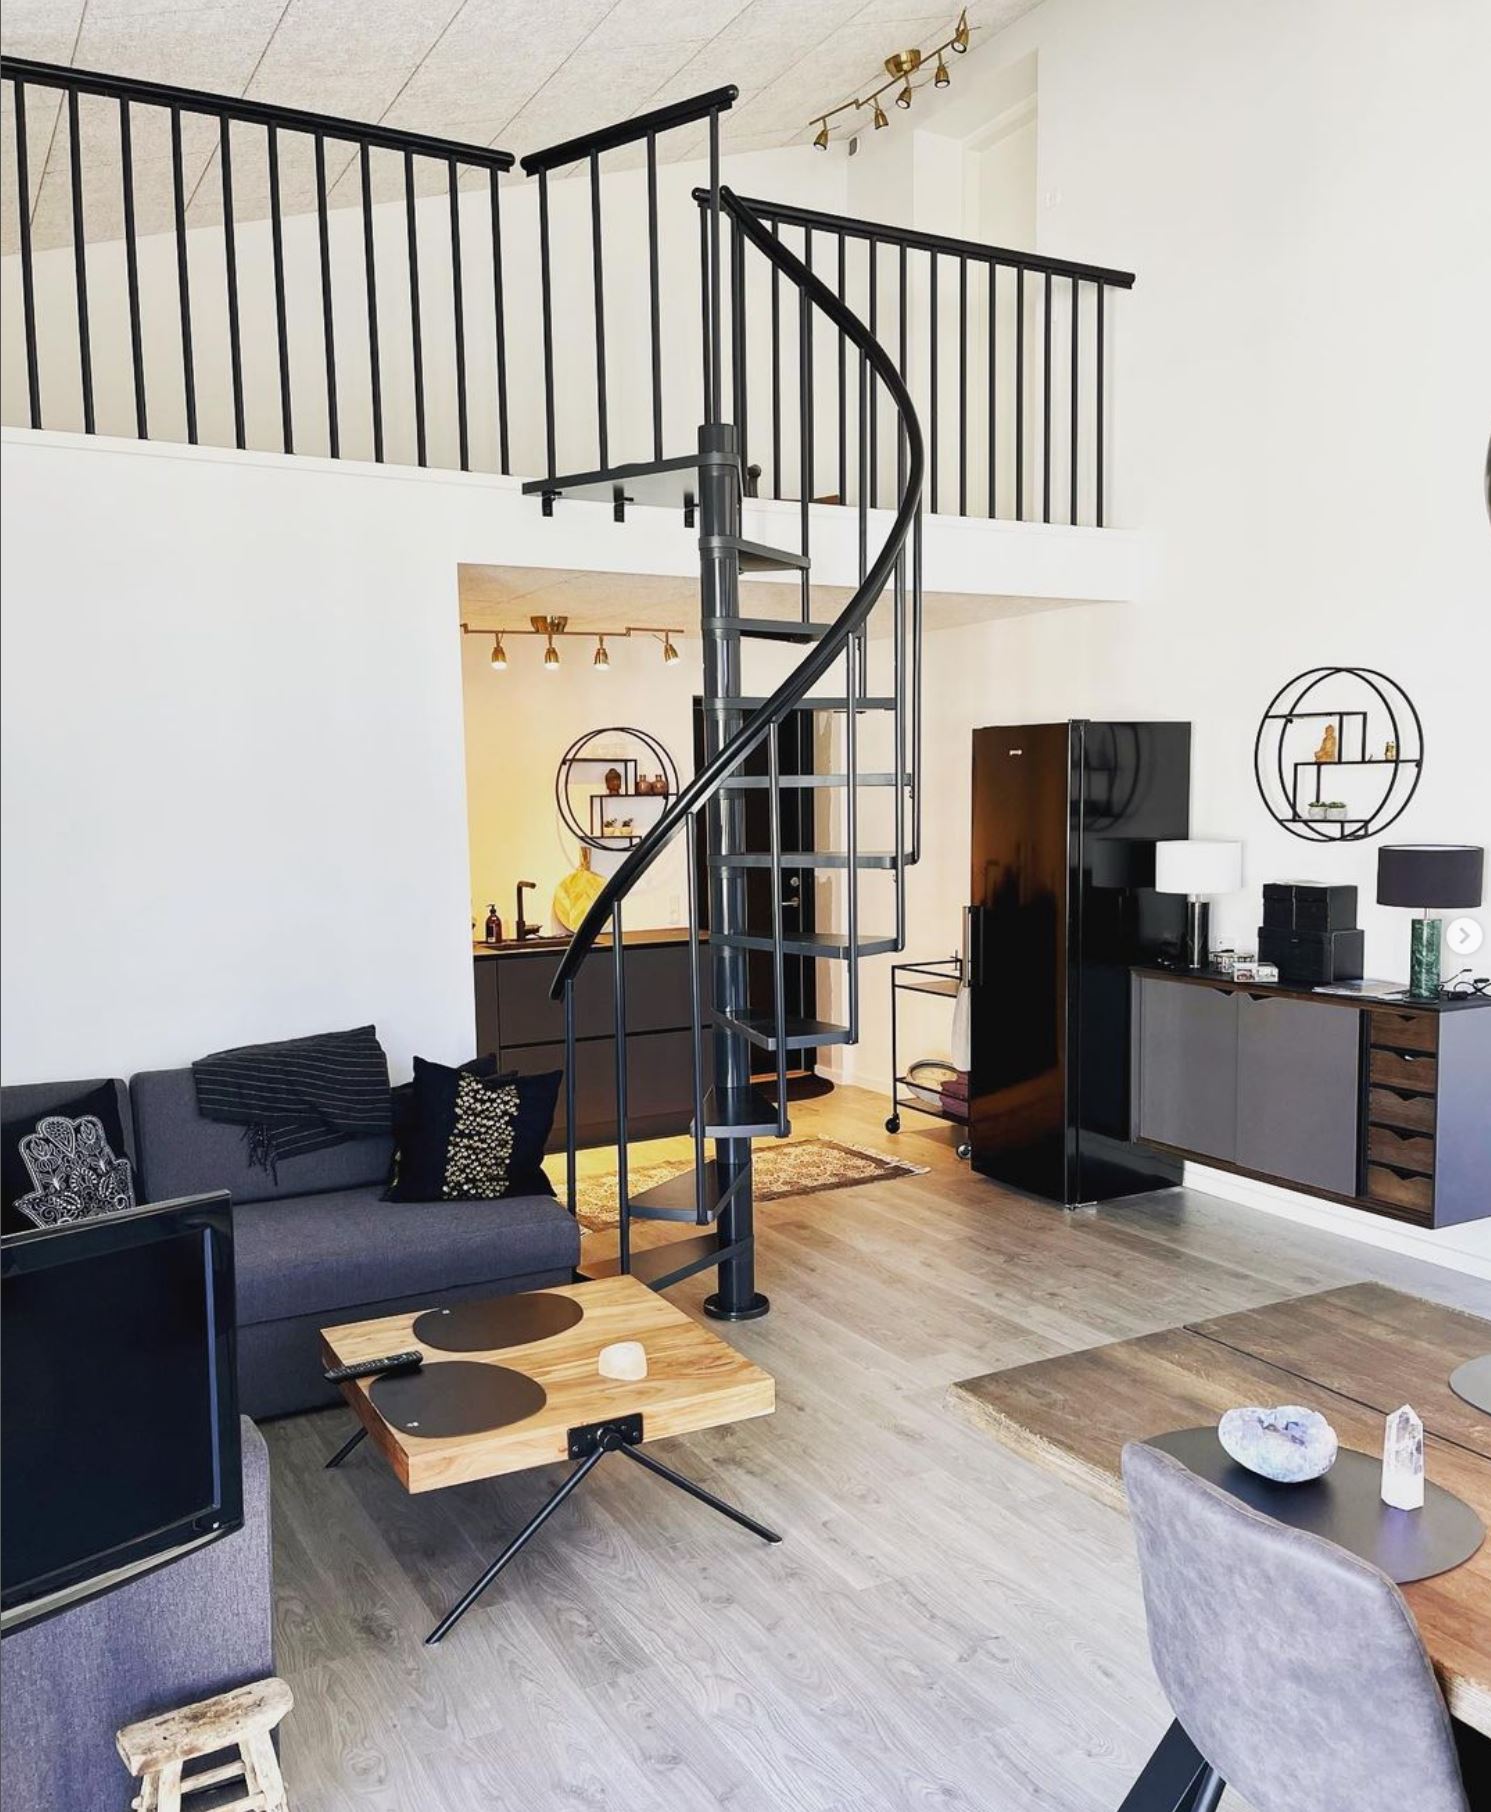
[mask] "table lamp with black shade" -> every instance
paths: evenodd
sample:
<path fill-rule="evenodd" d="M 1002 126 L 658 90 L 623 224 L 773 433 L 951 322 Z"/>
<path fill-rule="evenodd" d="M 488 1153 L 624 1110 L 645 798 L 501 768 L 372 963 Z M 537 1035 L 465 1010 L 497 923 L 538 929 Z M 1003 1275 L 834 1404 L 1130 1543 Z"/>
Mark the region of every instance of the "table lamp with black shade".
<path fill-rule="evenodd" d="M 1425 1000 L 1437 998 L 1440 989 L 1442 920 L 1428 915 L 1432 909 L 1479 907 L 1482 901 L 1484 850 L 1477 846 L 1446 844 L 1386 845 L 1379 850 L 1376 901 L 1381 905 L 1418 908 L 1422 915 L 1412 925 L 1409 996 Z"/>

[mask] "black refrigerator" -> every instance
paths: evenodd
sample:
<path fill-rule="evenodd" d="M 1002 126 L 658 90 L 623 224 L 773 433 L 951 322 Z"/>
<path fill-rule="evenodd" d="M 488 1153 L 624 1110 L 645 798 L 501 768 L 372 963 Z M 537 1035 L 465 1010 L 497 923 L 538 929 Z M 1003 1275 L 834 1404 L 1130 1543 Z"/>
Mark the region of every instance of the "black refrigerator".
<path fill-rule="evenodd" d="M 1136 1193 L 1179 1182 L 1180 1166 L 1129 1142 L 1130 965 L 1178 960 L 1183 943 L 1186 901 L 1154 890 L 1154 843 L 1189 835 L 1190 724 L 1076 721 L 978 729 L 973 733 L 971 902 L 968 938 L 970 997 L 969 1137 L 972 1167 L 994 1180 L 1069 1207 Z"/>

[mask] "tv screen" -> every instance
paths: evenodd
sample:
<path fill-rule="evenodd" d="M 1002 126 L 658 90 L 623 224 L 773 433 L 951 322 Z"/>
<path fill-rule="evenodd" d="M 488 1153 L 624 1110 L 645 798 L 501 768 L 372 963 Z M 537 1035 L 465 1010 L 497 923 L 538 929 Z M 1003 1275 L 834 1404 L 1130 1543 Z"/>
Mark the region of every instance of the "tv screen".
<path fill-rule="evenodd" d="M 108 1588 L 242 1525 L 241 1470 L 235 1372 L 231 1222 L 226 1194 L 167 1203 L 67 1227 L 9 1236 L 0 1245 L 0 1605 L 6 1630 Z"/>

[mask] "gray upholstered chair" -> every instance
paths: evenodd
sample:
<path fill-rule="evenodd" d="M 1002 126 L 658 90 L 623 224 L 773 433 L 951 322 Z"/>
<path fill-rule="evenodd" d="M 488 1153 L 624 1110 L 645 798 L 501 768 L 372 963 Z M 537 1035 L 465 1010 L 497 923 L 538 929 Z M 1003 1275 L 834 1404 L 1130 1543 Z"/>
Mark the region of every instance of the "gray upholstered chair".
<path fill-rule="evenodd" d="M 1413 1618 L 1396 1586 L 1381 1571 L 1326 1540 L 1277 1523 L 1196 1476 L 1178 1460 L 1143 1444 L 1129 1444 L 1122 1455 L 1123 1475 L 1136 1534 L 1153 1665 L 1178 1720 L 1126 1805 L 1170 1812 L 1211 1812 L 1228 1784 L 1265 1812 L 1470 1812 L 1452 1724 Z"/>

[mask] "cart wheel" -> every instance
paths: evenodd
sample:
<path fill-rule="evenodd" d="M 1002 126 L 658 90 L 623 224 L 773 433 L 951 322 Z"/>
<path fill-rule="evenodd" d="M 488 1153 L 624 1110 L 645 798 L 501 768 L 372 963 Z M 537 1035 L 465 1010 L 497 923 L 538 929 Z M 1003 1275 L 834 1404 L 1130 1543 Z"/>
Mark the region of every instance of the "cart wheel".
<path fill-rule="evenodd" d="M 960 1160 L 967 1161 L 971 1156 L 971 1144 L 967 1142 L 961 1142 L 956 1149 L 956 1155 Z"/>
<path fill-rule="evenodd" d="M 899 1114 L 892 1114 L 885 1122 L 885 1129 L 888 1133 L 895 1134 L 901 1130 L 901 1120 Z"/>

